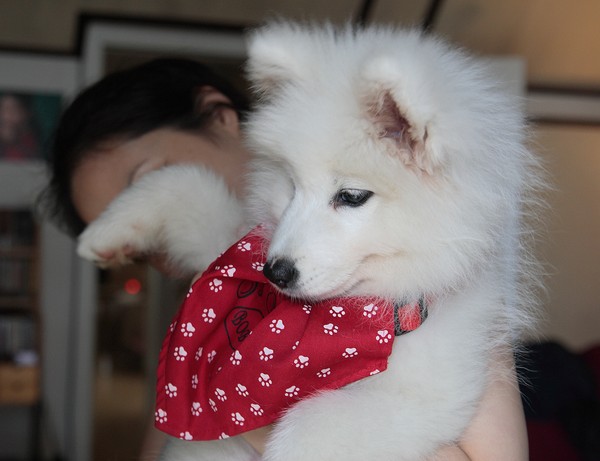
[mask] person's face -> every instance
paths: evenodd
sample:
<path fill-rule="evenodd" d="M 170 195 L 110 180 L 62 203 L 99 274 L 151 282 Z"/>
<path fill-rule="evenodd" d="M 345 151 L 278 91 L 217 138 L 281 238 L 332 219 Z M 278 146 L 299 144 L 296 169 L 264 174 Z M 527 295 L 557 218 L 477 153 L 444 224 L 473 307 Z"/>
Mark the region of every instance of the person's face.
<path fill-rule="evenodd" d="M 239 190 L 242 184 L 245 167 L 249 157 L 241 142 L 238 117 L 234 109 L 220 108 L 210 128 L 211 138 L 191 132 L 172 129 L 159 129 L 132 140 L 112 143 L 88 154 L 74 172 L 71 183 L 73 203 L 83 221 L 89 223 L 98 217 L 108 205 L 117 195 L 146 174 L 164 166 L 178 164 L 199 164 L 209 168 L 222 176 L 233 191 Z M 204 99 L 207 103 L 216 101 L 207 95 Z M 215 98 L 225 98 L 219 93 L 213 92 Z"/>

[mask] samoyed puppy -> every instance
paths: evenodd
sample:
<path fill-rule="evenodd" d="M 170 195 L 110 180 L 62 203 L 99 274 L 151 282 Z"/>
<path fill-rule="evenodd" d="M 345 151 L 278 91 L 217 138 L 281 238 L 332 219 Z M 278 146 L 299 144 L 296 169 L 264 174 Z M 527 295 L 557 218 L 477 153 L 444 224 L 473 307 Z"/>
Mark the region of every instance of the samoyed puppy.
<path fill-rule="evenodd" d="M 246 127 L 249 144 L 256 155 L 250 179 L 250 217 L 262 224 L 270 241 L 264 274 L 284 293 L 294 298 L 318 300 L 339 296 L 379 295 L 394 300 L 428 299 L 428 318 L 417 330 L 396 338 L 386 371 L 335 390 L 324 391 L 296 403 L 275 424 L 262 459 L 269 461 L 370 460 L 426 460 L 442 445 L 458 441 L 472 419 L 487 383 L 494 378 L 491 361 L 497 348 L 513 347 L 532 320 L 532 297 L 525 282 L 531 265 L 525 253 L 523 218 L 531 192 L 540 184 L 536 159 L 526 147 L 526 133 L 520 108 L 492 78 L 485 65 L 439 40 L 412 30 L 297 25 L 281 22 L 262 27 L 250 35 L 248 73 L 260 100 Z M 176 198 L 156 206 L 151 200 L 160 178 L 172 174 L 160 196 L 175 188 L 189 194 L 176 177 L 184 173 L 159 171 L 143 180 L 148 189 L 137 196 L 147 203 L 145 225 L 127 227 L 131 220 L 125 195 L 82 235 L 80 253 L 91 259 L 124 243 L 107 243 L 107 229 L 135 228 L 125 241 L 142 249 L 158 241 L 191 267 L 200 267 L 193 251 L 186 253 L 185 248 L 200 248 L 190 240 L 204 210 L 194 216 L 198 200 L 187 201 L 186 241 L 166 231 L 183 205 Z M 249 460 L 256 456 L 239 436 L 216 442 L 171 442 L 163 456 L 165 460 Z M 222 222 L 232 232 L 224 238 L 234 241 L 243 222 Z"/>

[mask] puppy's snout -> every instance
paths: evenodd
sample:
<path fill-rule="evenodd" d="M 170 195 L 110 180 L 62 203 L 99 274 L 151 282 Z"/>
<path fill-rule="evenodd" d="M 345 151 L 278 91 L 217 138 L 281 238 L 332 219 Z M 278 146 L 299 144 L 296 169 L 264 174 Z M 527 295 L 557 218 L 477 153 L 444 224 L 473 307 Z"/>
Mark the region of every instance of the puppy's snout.
<path fill-rule="evenodd" d="M 287 258 L 276 258 L 271 260 L 270 260 L 264 265 L 263 272 L 267 279 L 277 286 L 282 289 L 288 288 L 292 288 L 297 281 L 299 276 L 299 271 L 297 270 L 293 261 Z"/>

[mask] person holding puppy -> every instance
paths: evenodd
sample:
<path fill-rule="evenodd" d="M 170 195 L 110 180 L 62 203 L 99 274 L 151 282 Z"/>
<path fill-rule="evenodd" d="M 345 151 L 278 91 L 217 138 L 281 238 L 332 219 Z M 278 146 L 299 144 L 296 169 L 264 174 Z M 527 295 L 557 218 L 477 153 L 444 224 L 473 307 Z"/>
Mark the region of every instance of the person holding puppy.
<path fill-rule="evenodd" d="M 244 177 L 251 155 L 244 145 L 242 137 L 242 124 L 248 105 L 243 95 L 205 66 L 192 61 L 179 59 L 160 59 L 106 77 L 80 94 L 65 112 L 57 129 L 53 152 L 51 181 L 43 197 L 51 216 L 73 236 L 79 235 L 87 225 L 96 219 L 117 196 L 145 175 L 168 165 L 185 164 L 200 165 L 220 175 L 231 190 L 241 198 L 244 193 Z M 439 460 L 527 460 L 527 437 L 518 386 L 516 382 L 512 351 L 499 352 L 494 368 L 497 376 L 491 379 L 476 416 L 458 445 L 440 448 L 434 459 Z M 270 429 L 266 427 L 241 435 L 261 454 Z M 174 273 L 161 254 L 147 255 L 149 262 L 165 273 Z M 154 430 L 149 438 L 160 446 L 165 437 Z M 142 459 L 148 459 L 150 448 Z"/>

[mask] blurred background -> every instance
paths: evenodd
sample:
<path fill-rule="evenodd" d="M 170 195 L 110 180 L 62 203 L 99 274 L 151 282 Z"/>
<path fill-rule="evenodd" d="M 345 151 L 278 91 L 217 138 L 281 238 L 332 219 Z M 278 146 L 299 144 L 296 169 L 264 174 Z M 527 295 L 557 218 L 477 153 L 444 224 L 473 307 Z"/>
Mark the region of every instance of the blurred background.
<path fill-rule="evenodd" d="M 600 368 L 600 57 L 600 3 L 596 0 L 253 0 L 1 0 L 0 5 L 0 460 L 42 459 L 84 461 L 135 460 L 152 411 L 155 360 L 165 326 L 186 287 L 166 280 L 143 265 L 102 273 L 76 258 L 71 241 L 49 223 L 36 221 L 30 211 L 36 195 L 45 182 L 44 163 L 47 143 L 60 110 L 82 88 L 109 72 L 164 54 L 192 56 L 214 65 L 243 85 L 240 68 L 244 58 L 243 30 L 275 17 L 418 27 L 440 35 L 478 55 L 493 60 L 514 91 L 522 95 L 532 130 L 532 147 L 542 156 L 554 187 L 547 195 L 548 215 L 535 240 L 535 251 L 545 266 L 547 291 L 541 296 L 544 312 L 539 338 L 532 338 L 529 363 L 537 372 L 527 378 L 535 385 L 525 390 L 533 460 L 599 460 L 600 425 L 598 400 Z M 11 142 L 11 128 L 20 123 L 20 142 Z"/>

